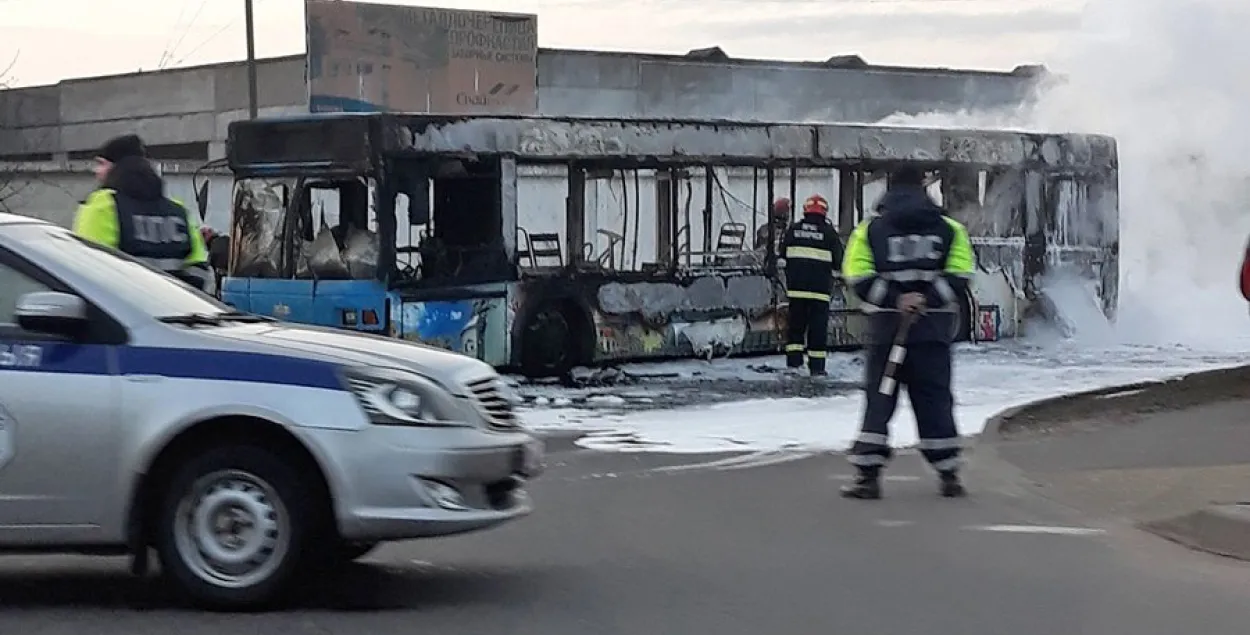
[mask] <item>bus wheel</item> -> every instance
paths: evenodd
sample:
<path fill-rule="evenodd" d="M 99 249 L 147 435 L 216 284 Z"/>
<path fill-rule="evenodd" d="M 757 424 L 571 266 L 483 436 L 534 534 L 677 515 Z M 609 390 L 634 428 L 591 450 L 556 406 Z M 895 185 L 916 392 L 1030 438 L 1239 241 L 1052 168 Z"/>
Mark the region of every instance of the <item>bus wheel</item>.
<path fill-rule="evenodd" d="M 564 375 L 577 365 L 578 358 L 573 326 L 566 311 L 557 306 L 544 308 L 533 314 L 527 322 L 523 332 L 521 361 L 522 371 L 527 377 L 547 377 Z"/>

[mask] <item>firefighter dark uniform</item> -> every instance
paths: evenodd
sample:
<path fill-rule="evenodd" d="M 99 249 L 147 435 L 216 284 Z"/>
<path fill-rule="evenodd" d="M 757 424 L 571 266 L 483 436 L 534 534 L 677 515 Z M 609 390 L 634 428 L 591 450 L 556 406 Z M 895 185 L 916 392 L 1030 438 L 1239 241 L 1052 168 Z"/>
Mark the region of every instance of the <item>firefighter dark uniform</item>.
<path fill-rule="evenodd" d="M 82 238 L 116 249 L 203 290 L 207 290 L 213 282 L 208 266 L 208 252 L 194 215 L 179 202 L 164 196 L 164 183 L 146 159 L 142 142 L 136 135 L 127 135 L 108 141 L 98 155 L 97 174 L 101 187 L 91 193 L 79 207 L 73 225 L 73 231 Z"/>
<path fill-rule="evenodd" d="M 803 207 L 804 216 L 787 229 L 782 240 L 780 252 L 785 273 L 788 314 L 787 342 L 785 348 L 787 367 L 800 368 L 806 353 L 810 375 L 819 376 L 826 374 L 826 356 L 830 302 L 834 275 L 842 256 L 842 245 L 834 227 L 827 221 L 828 201 L 816 194 L 806 200 Z"/>
<path fill-rule="evenodd" d="M 941 495 L 954 498 L 965 493 L 959 478 L 960 440 L 953 415 L 952 374 L 952 344 L 959 321 L 958 303 L 965 299 L 968 282 L 974 271 L 974 257 L 967 231 L 962 224 L 948 217 L 924 190 L 923 173 L 914 168 L 901 168 L 891 175 L 889 185 L 878 208 L 880 215 L 859 225 L 849 237 L 842 269 L 844 279 L 854 290 L 869 318 L 868 339 L 866 343 L 866 399 L 861 431 L 848 454 L 858 473 L 854 483 L 842 488 L 843 497 L 873 499 L 881 497 L 880 472 L 891 458 L 888 425 L 896 409 L 897 393 L 883 394 L 878 390 L 903 313 L 899 303 L 906 294 L 923 294 L 925 308 L 908 331 L 905 359 L 894 375 L 899 384 L 906 386 L 917 424 L 920 453 L 939 474 Z"/>

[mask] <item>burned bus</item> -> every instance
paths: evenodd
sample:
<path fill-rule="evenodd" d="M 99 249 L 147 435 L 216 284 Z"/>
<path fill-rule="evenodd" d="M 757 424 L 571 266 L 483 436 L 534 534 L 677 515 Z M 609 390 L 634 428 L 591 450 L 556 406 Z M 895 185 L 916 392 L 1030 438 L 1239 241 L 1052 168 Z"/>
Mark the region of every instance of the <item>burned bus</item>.
<path fill-rule="evenodd" d="M 770 222 L 771 202 L 780 197 L 799 200 L 818 192 L 831 201 L 830 219 L 844 237 L 872 211 L 886 171 L 903 162 L 921 165 L 930 176 L 932 196 L 969 228 L 978 258 L 978 273 L 963 307 L 959 339 L 991 340 L 1014 335 L 1039 299 L 1043 275 L 1060 267 L 1080 274 L 1109 316 L 1114 310 L 1117 291 L 1117 160 L 1114 140 L 1100 136 L 835 124 L 436 115 L 372 113 L 239 121 L 229 126 L 227 160 L 234 177 L 229 268 L 221 286 L 223 299 L 240 309 L 293 321 L 377 333 L 443 347 L 534 376 L 560 374 L 575 366 L 629 360 L 779 352 L 783 343 L 787 303 L 775 264 L 780 226 Z M 855 348 L 863 325 L 856 299 L 835 280 L 829 339 L 834 348 Z"/>

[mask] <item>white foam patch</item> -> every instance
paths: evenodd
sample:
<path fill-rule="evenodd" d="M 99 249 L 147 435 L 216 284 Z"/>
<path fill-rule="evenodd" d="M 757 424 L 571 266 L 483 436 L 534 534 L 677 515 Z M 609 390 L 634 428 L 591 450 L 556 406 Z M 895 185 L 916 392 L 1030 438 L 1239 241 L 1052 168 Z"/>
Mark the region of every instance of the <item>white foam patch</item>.
<path fill-rule="evenodd" d="M 824 398 L 759 399 L 671 410 L 658 410 L 606 415 L 589 410 L 536 410 L 523 413 L 525 423 L 533 429 L 586 430 L 578 444 L 587 448 L 609 451 L 639 451 L 677 453 L 784 450 L 843 451 L 859 432 L 862 393 L 854 392 L 846 395 Z M 1242 364 L 1242 355 L 1172 348 L 1131 346 L 1100 348 L 1069 341 L 1048 343 L 1044 348 L 1017 344 L 961 347 L 956 360 L 956 417 L 962 435 L 979 434 L 990 417 L 1007 408 L 1043 398 L 1102 387 L 1175 377 L 1191 372 Z M 905 448 L 917 442 L 915 421 L 904 393 L 893 425 L 892 445 Z M 853 355 L 835 355 L 845 364 Z"/>

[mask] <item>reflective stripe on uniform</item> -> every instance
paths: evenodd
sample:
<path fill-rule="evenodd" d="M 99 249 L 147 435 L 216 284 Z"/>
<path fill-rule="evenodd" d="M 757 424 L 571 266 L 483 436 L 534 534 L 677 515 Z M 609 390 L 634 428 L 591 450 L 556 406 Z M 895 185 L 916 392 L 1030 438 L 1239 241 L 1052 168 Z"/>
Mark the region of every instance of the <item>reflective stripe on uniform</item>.
<path fill-rule="evenodd" d="M 871 286 L 867 295 L 866 302 L 870 304 L 877 304 L 886 298 L 889 290 L 889 283 L 885 278 L 878 277 Z"/>
<path fill-rule="evenodd" d="M 933 283 L 935 289 L 945 302 L 952 303 L 956 301 L 957 297 L 953 289 L 945 278 L 938 277 Z"/>
<path fill-rule="evenodd" d="M 887 435 L 878 433 L 866 432 L 860 432 L 855 441 L 857 443 L 868 445 L 872 445 L 887 446 L 889 443 L 889 439 Z"/>
<path fill-rule="evenodd" d="M 848 461 L 852 464 L 859 467 L 877 467 L 884 466 L 887 462 L 887 458 L 881 455 L 875 454 L 853 454 L 848 457 Z"/>
<path fill-rule="evenodd" d="M 941 278 L 941 272 L 931 270 L 913 269 L 906 269 L 893 271 L 878 273 L 879 277 L 894 281 L 901 282 L 933 281 Z"/>
<path fill-rule="evenodd" d="M 805 352 L 805 344 L 787 344 L 785 347 L 785 352 L 789 353 L 796 352 Z"/>
<path fill-rule="evenodd" d="M 823 301 L 828 303 L 831 299 L 831 295 L 827 293 L 822 293 L 794 290 L 787 290 L 787 297 L 791 299 L 805 299 Z"/>
<path fill-rule="evenodd" d="M 184 269 L 185 264 L 183 259 L 167 258 L 160 259 L 158 258 L 137 258 L 142 262 L 153 268 L 169 273 L 179 272 Z"/>
<path fill-rule="evenodd" d="M 193 265 L 184 267 L 180 271 L 182 277 L 187 279 L 196 281 L 200 290 L 209 291 L 213 280 L 212 273 L 206 266 L 200 265 Z"/>
<path fill-rule="evenodd" d="M 788 246 L 785 253 L 785 258 L 790 259 L 806 259 L 815 260 L 823 262 L 833 262 L 833 254 L 832 250 L 811 247 L 795 246 Z"/>
<path fill-rule="evenodd" d="M 921 450 L 943 450 L 958 449 L 962 448 L 962 440 L 958 437 L 950 437 L 952 438 L 930 439 L 920 439 L 916 447 Z"/>
<path fill-rule="evenodd" d="M 820 350 L 812 350 L 808 352 L 808 357 L 812 359 L 826 359 L 827 355 L 826 351 Z"/>

